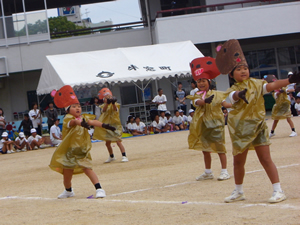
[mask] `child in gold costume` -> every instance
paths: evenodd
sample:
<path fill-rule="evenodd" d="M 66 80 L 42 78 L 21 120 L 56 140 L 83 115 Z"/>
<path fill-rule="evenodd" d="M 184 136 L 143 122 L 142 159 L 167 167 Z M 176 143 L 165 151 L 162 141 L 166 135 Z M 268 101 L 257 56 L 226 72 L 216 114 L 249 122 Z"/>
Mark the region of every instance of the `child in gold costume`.
<path fill-rule="evenodd" d="M 269 145 L 270 145 L 267 125 L 265 122 L 265 117 L 264 94 L 288 85 L 290 83 L 296 83 L 300 81 L 300 74 L 295 74 L 288 79 L 279 80 L 270 84 L 263 80 L 251 78 L 248 65 L 238 41 L 233 39 L 228 41 L 217 47 L 216 65 L 222 74 L 227 74 L 236 81 L 228 90 L 229 98 L 233 104 L 232 109 L 229 113 L 228 118 L 228 126 L 232 143 L 234 162 L 234 167 L 235 189 L 230 196 L 226 197 L 224 201 L 228 203 L 245 199 L 242 186 L 245 173 L 244 167 L 249 149 L 255 149 L 256 153 L 270 180 L 273 186 L 273 196 L 269 199 L 269 203 L 274 203 L 281 202 L 287 198 L 281 188 L 277 169 L 271 158 Z"/>
<path fill-rule="evenodd" d="M 224 128 L 225 124 L 224 117 L 222 110 L 222 106 L 230 109 L 231 104 L 225 102 L 225 96 L 224 92 L 217 91 L 209 89 L 210 85 L 210 80 L 220 75 L 215 63 L 215 59 L 210 57 L 195 58 L 190 64 L 193 77 L 197 84 L 199 91 L 194 94 L 194 96 L 189 95 L 187 98 L 191 99 L 196 109 L 190 127 L 190 131 L 188 139 L 189 148 L 202 151 L 204 156 L 205 172 L 195 179 L 198 181 L 210 179 L 214 178 L 211 168 L 211 152 L 218 153 L 220 160 L 222 169 L 218 180 L 226 180 L 230 178 L 227 169 L 227 163 L 225 143 L 225 133 Z"/>
<path fill-rule="evenodd" d="M 103 140 L 106 142 L 106 146 L 109 153 L 109 158 L 104 163 L 109 163 L 116 160 L 111 145 L 112 142 L 116 142 L 121 152 L 122 156 L 122 162 L 128 162 L 128 159 L 126 155 L 125 149 L 122 143 L 122 127 L 119 115 L 120 108 L 120 104 L 116 103 L 117 99 L 113 97 L 111 92 L 108 88 L 104 88 L 100 90 L 98 95 L 99 99 L 103 99 L 104 104 L 100 105 L 101 110 L 101 114 L 98 120 L 104 123 L 108 123 L 116 128 L 115 132 L 99 128 L 95 128 L 93 139 Z"/>
<path fill-rule="evenodd" d="M 274 132 L 279 120 L 286 119 L 290 126 L 292 130 L 292 133 L 288 136 L 293 137 L 297 136 L 293 122 L 291 118 L 292 117 L 290 105 L 291 103 L 289 99 L 286 91 L 286 87 L 283 87 L 283 88 L 276 90 L 273 92 L 273 96 L 275 100 L 275 104 L 273 105 L 272 112 L 272 119 L 274 120 L 271 131 L 269 135 L 269 139 L 270 138 L 276 135 L 275 134 Z M 273 75 L 265 75 L 264 78 L 268 83 L 275 82 L 277 81 L 277 78 Z"/>
<path fill-rule="evenodd" d="M 53 170 L 62 174 L 63 174 L 65 191 L 58 196 L 59 199 L 64 198 L 73 197 L 74 193 L 72 189 L 71 182 L 73 174 L 85 173 L 94 185 L 96 189 L 96 198 L 102 198 L 106 196 L 105 192 L 101 187 L 97 176 L 92 169 L 92 161 L 90 153 L 91 147 L 91 140 L 88 131 L 90 125 L 112 130 L 115 130 L 115 128 L 95 120 L 95 115 L 85 114 L 81 114 L 81 106 L 71 86 L 67 85 L 56 91 L 52 91 L 51 95 L 54 97 L 54 101 L 57 107 L 61 108 L 65 107 L 67 114 L 64 119 L 63 123 L 62 136 L 63 140 L 62 141 L 53 154 L 49 167 Z"/>

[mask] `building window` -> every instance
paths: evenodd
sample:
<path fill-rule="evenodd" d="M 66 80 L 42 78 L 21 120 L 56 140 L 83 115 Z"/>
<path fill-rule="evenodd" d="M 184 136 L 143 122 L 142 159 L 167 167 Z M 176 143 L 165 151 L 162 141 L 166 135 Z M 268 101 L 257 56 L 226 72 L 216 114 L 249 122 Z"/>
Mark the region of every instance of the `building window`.
<path fill-rule="evenodd" d="M 277 52 L 278 54 L 278 61 L 280 66 L 285 65 L 289 65 L 296 64 L 296 58 L 295 51 L 294 47 L 287 47 L 283 48 L 278 48 Z"/>
<path fill-rule="evenodd" d="M 131 105 L 136 104 L 143 103 L 143 94 L 141 90 L 133 84 L 129 86 L 124 86 L 120 87 L 122 105 Z M 149 84 L 148 85 L 145 89 L 145 101 L 151 101 L 153 96 L 152 95 L 152 86 L 153 85 Z M 146 85 L 146 83 L 143 84 Z M 140 85 L 139 85 L 140 87 L 142 86 Z"/>

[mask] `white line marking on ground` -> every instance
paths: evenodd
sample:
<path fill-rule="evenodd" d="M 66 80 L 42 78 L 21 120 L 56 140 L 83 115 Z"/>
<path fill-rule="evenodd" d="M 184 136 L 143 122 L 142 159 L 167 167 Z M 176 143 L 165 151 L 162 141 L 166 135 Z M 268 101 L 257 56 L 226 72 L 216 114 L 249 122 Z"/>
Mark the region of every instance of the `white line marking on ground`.
<path fill-rule="evenodd" d="M 241 208 L 250 207 L 260 207 L 258 206 L 267 207 L 275 207 L 283 209 L 289 209 L 300 210 L 300 206 L 296 206 L 288 204 L 268 204 L 262 203 L 258 204 L 254 204 L 232 203 L 228 203 L 206 202 L 193 202 L 183 201 L 185 202 L 179 201 L 169 201 L 147 200 L 130 200 L 108 199 L 76 199 L 72 198 L 64 199 L 51 198 L 33 197 L 12 196 L 8 196 L 6 197 L 1 197 L 0 200 L 14 200 L 18 199 L 23 200 L 34 200 L 55 201 L 62 201 L 91 202 L 95 203 L 112 202 L 126 203 L 137 204 L 175 204 L 180 205 L 178 204 L 187 205 L 203 205 L 222 206 L 226 206 L 224 205 L 231 206 L 240 206 Z"/>
<path fill-rule="evenodd" d="M 160 187 L 156 187 L 144 189 L 135 190 L 131 191 L 118 193 L 110 195 L 108 196 L 117 196 L 122 195 L 136 193 L 151 190 L 155 189 L 168 188 L 177 186 L 181 185 L 197 183 L 199 181 L 189 181 L 191 182 L 186 182 L 174 184 L 164 186 Z M 291 165 L 286 165 L 277 167 L 278 169 L 290 167 L 297 166 L 299 166 L 300 164 L 289 164 Z M 261 172 L 265 170 L 263 169 L 259 170 L 255 170 L 246 172 L 246 174 L 256 173 L 257 172 Z"/>

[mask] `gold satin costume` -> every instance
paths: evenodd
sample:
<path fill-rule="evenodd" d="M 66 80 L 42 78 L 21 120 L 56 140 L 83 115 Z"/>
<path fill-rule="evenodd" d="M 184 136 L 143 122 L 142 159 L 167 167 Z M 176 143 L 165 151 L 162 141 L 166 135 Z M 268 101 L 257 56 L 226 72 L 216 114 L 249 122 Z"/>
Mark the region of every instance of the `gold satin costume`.
<path fill-rule="evenodd" d="M 231 110 L 228 115 L 228 126 L 231 139 L 232 143 L 233 153 L 234 156 L 238 154 L 242 153 L 247 149 L 253 150 L 257 146 L 270 145 L 269 139 L 268 128 L 265 122 L 265 108 L 263 94 L 263 85 L 268 82 L 258 79 L 250 78 L 240 83 L 235 83 L 232 87 L 227 90 L 228 95 L 233 91 L 242 91 L 247 87 L 246 98 L 250 104 L 245 103 L 242 99 L 240 99 L 232 105 Z"/>
<path fill-rule="evenodd" d="M 222 107 L 221 103 L 225 100 L 226 96 L 224 92 L 209 90 L 206 94 L 205 98 L 209 97 L 214 94 L 214 97 L 211 104 L 205 104 L 201 106 L 196 105 L 194 101 L 198 99 L 202 99 L 202 94 L 194 94 L 194 96 L 189 95 L 187 98 L 193 100 L 193 104 L 196 108 L 192 121 L 189 128 L 190 132 L 188 138 L 189 149 L 199 150 L 201 151 L 219 153 L 226 153 L 225 142 L 225 130 L 224 132 L 225 121 L 224 116 L 222 111 Z"/>
<path fill-rule="evenodd" d="M 292 117 L 291 113 L 290 104 L 291 104 L 289 100 L 286 92 L 286 88 L 283 88 L 281 89 L 285 91 L 282 93 L 278 93 L 276 99 L 276 92 L 273 93 L 273 96 L 275 100 L 275 103 L 272 109 L 272 118 L 273 120 L 277 120 L 286 119 Z"/>
<path fill-rule="evenodd" d="M 63 169 L 73 169 L 75 174 L 83 173 L 85 168 L 92 169 L 92 159 L 90 153 L 91 147 L 92 147 L 91 143 L 91 139 L 87 129 L 81 126 L 76 125 L 69 128 L 68 125 L 71 120 L 76 118 L 70 114 L 67 114 L 63 120 L 62 137 L 62 143 L 58 146 L 53 154 L 49 167 L 53 170 L 62 174 L 63 174 Z M 87 121 L 95 119 L 95 115 L 87 114 L 82 114 L 82 120 L 83 118 Z"/>
<path fill-rule="evenodd" d="M 120 108 L 120 104 L 116 103 L 115 104 L 118 110 L 116 111 L 114 110 L 113 105 L 114 104 L 109 104 L 107 108 L 106 112 L 103 112 L 103 107 L 104 109 L 105 104 L 100 105 L 101 110 L 101 114 L 98 120 L 103 123 L 107 123 L 116 128 L 116 130 L 115 131 L 107 130 L 102 128 L 96 127 L 95 128 L 93 136 L 94 139 L 108 141 L 116 142 L 117 141 L 121 141 L 122 135 L 122 127 L 119 115 Z"/>

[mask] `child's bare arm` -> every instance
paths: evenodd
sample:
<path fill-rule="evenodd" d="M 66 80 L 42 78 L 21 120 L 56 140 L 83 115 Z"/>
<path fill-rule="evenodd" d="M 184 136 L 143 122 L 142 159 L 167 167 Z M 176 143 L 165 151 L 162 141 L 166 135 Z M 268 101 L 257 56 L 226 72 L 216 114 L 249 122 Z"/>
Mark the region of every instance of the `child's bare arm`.
<path fill-rule="evenodd" d="M 227 108 L 231 108 L 232 106 L 232 104 L 225 101 L 224 101 L 220 104 L 224 107 Z"/>
<path fill-rule="evenodd" d="M 288 79 L 284 79 L 280 80 L 275 81 L 277 82 L 268 83 L 266 86 L 266 88 L 267 92 L 271 92 L 271 91 L 279 89 L 288 85 L 289 84 L 290 84 Z"/>
<path fill-rule="evenodd" d="M 77 125 L 81 125 L 81 121 L 76 119 L 74 119 L 69 122 L 69 126 L 72 127 Z"/>
<path fill-rule="evenodd" d="M 102 127 L 102 122 L 101 122 L 97 120 L 89 120 L 88 123 L 90 126 L 101 127 Z"/>

